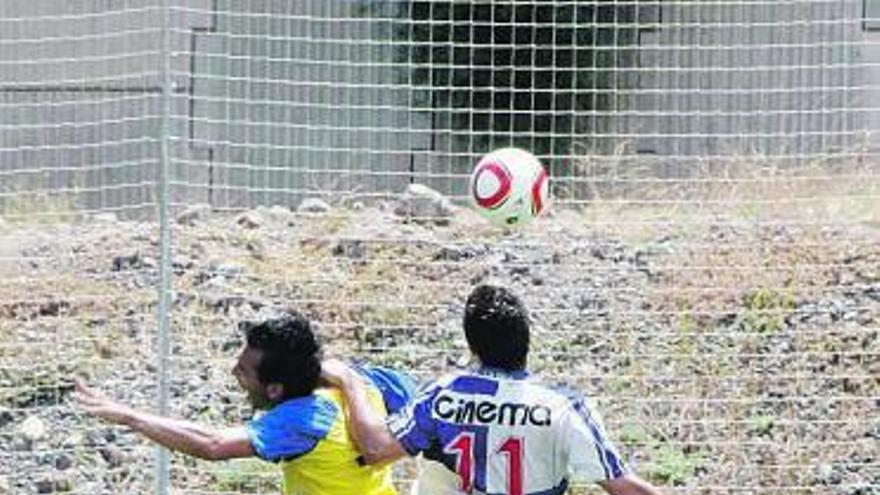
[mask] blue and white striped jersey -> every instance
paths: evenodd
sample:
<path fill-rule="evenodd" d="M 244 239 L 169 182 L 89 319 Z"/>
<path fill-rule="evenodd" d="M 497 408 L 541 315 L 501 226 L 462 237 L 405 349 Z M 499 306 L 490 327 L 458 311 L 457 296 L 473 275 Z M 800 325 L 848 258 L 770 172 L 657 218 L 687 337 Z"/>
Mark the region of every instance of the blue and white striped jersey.
<path fill-rule="evenodd" d="M 583 396 L 544 385 L 524 372 L 508 373 L 487 368 L 452 374 L 422 387 L 415 400 L 388 420 L 389 429 L 410 455 L 422 454 L 427 461 L 416 491 L 421 495 L 452 495 L 461 494 L 550 495 L 563 494 L 571 482 L 596 482 L 618 478 L 627 472 L 615 448 L 607 438 L 600 419 Z"/>

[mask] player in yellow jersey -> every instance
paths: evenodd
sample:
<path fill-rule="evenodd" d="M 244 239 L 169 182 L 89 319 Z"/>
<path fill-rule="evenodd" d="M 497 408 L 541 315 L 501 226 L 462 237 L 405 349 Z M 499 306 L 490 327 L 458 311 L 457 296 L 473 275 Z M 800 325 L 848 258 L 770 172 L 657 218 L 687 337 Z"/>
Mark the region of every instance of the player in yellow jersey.
<path fill-rule="evenodd" d="M 284 316 L 254 323 L 246 322 L 240 325 L 246 336 L 246 343 L 232 371 L 255 408 L 264 410 L 263 414 L 242 427 L 227 429 L 216 429 L 183 420 L 169 418 L 138 411 L 104 397 L 78 380 L 75 397 L 86 411 L 110 422 L 125 425 L 167 448 L 206 460 L 219 460 L 255 456 L 280 465 L 284 476 L 284 495 L 396 495 L 391 482 L 390 467 L 365 466 L 349 437 L 341 397 L 336 389 L 320 388 L 321 349 L 308 320 L 295 312 Z M 383 414 L 400 409 L 411 397 L 415 385 L 409 377 L 396 371 L 377 367 L 359 367 L 359 371 L 370 385 L 372 406 Z"/>

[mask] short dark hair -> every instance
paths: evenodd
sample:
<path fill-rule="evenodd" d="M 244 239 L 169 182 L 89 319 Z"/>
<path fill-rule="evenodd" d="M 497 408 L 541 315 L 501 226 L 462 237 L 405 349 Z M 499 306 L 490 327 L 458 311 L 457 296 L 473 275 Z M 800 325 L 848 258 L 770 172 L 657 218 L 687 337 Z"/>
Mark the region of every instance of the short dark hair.
<path fill-rule="evenodd" d="M 241 322 L 240 327 L 245 333 L 247 345 L 262 352 L 262 357 L 257 370 L 258 377 L 263 384 L 280 383 L 284 386 L 284 400 L 311 394 L 317 386 L 320 378 L 322 353 L 320 344 L 308 319 L 296 312 L 292 311 L 282 316 L 257 322 Z"/>
<path fill-rule="evenodd" d="M 530 339 L 530 323 L 527 309 L 520 299 L 510 291 L 501 287 L 489 285 L 479 285 L 472 291 L 466 302 L 463 326 L 469 347 L 483 365 L 499 368 L 509 371 L 523 370 L 526 365 Z"/>

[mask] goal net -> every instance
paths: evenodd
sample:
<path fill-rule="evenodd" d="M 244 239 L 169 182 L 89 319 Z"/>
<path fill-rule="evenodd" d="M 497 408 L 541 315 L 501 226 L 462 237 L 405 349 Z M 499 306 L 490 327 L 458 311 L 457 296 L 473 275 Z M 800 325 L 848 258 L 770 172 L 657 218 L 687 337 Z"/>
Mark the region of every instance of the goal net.
<path fill-rule="evenodd" d="M 0 493 L 278 493 L 282 482 L 278 467 L 255 460 L 209 463 L 174 454 L 169 461 L 138 435 L 85 415 L 71 400 L 72 378 L 80 374 L 99 390 L 126 403 L 216 426 L 240 425 L 254 414 L 230 372 L 243 342 L 235 324 L 295 308 L 316 322 L 328 355 L 400 368 L 425 381 L 471 364 L 460 324 L 465 296 L 478 283 L 504 284 L 525 299 L 534 322 L 529 368 L 550 383 L 564 383 L 591 397 L 630 468 L 669 493 L 854 495 L 880 492 L 880 325 L 880 2 L 873 0 L 456 1 L 450 0 L 3 0 L 0 4 Z M 508 145 L 527 149 L 539 157 L 551 176 L 553 202 L 548 215 L 518 229 L 496 229 L 473 212 L 468 199 L 468 176 L 480 155 Z M 417 473 L 413 462 L 395 465 L 395 483 L 407 491 Z M 569 493 L 599 493 L 595 486 L 574 486 Z"/>

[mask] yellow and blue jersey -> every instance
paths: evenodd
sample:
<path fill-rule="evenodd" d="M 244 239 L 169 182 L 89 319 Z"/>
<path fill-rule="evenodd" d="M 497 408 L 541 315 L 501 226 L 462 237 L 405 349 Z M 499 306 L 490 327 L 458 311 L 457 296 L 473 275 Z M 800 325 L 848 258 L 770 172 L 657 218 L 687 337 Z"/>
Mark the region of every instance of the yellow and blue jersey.
<path fill-rule="evenodd" d="M 390 467 L 366 466 L 359 462 L 360 455 L 349 437 L 343 399 L 338 390 L 321 388 L 308 396 L 291 399 L 273 408 L 246 425 L 253 446 L 259 458 L 280 464 L 284 477 L 284 495 L 395 495 L 396 491 L 392 486 Z M 402 408 L 411 398 L 415 387 L 413 380 L 405 374 L 388 368 L 360 366 L 355 368 L 368 380 L 371 400 L 377 411 L 393 413 Z"/>

